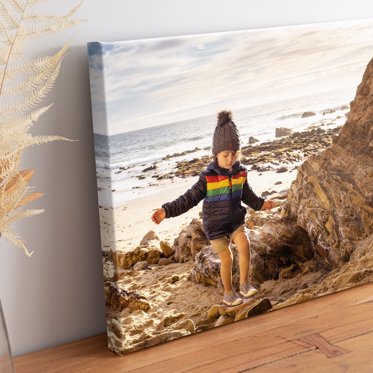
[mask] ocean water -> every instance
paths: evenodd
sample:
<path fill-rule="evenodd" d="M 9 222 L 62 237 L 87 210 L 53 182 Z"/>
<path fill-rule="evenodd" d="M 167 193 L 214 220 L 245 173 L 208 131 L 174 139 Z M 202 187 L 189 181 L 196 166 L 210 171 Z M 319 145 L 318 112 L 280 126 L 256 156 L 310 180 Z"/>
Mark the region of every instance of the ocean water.
<path fill-rule="evenodd" d="M 107 207 L 117 206 L 150 191 L 157 180 L 153 176 L 172 171 L 178 161 L 191 159 L 205 155 L 209 155 L 213 133 L 216 123 L 216 114 L 197 118 L 187 120 L 110 136 L 106 136 L 98 134 L 94 135 L 96 159 L 96 166 L 100 205 Z M 344 124 L 347 108 L 341 109 L 342 105 L 349 105 L 355 94 L 354 89 L 347 89 L 315 95 L 237 110 L 233 114 L 233 118 L 240 131 L 242 144 L 246 145 L 251 135 L 261 141 L 267 141 L 275 139 L 275 131 L 277 127 L 285 127 L 297 131 L 302 131 L 315 124 L 324 123 L 333 126 Z M 302 114 L 307 111 L 317 114 L 302 119 Z M 188 154 L 165 158 L 183 152 Z M 154 170 L 143 172 L 150 167 L 155 167 Z M 337 109 L 331 112 L 326 112 L 330 109 Z"/>

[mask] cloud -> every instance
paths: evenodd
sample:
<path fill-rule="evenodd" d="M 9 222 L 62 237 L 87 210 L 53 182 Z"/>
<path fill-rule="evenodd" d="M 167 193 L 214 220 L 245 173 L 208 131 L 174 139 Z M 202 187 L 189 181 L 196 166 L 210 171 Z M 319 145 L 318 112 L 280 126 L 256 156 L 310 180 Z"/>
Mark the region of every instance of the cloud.
<path fill-rule="evenodd" d="M 185 119 L 185 115 L 194 116 L 212 114 L 208 111 L 218 103 L 226 102 L 232 105 L 247 105 L 279 99 L 284 96 L 293 97 L 308 93 L 309 89 L 332 90 L 334 86 L 353 85 L 359 75 L 369 61 L 373 43 L 373 21 L 356 21 L 355 22 L 337 23 L 236 32 L 212 34 L 100 44 L 101 50 L 95 42 L 89 50 L 92 97 L 96 111 L 106 109 L 109 133 L 125 132 L 126 130 L 171 122 L 176 118 Z M 95 127 L 102 133 L 105 122 Z M 102 120 L 103 115 L 95 115 Z"/>

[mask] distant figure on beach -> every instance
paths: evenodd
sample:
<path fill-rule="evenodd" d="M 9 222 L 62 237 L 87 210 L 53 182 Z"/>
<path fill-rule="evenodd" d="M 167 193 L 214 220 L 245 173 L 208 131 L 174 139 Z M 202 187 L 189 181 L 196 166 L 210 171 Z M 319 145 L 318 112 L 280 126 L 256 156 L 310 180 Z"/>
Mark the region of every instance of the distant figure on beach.
<path fill-rule="evenodd" d="M 249 279 L 250 259 L 250 244 L 244 227 L 246 210 L 241 201 L 255 210 L 261 210 L 272 209 L 275 205 L 274 201 L 264 199 L 256 195 L 247 182 L 247 169 L 240 163 L 239 159 L 241 144 L 239 132 L 235 124 L 232 120 L 232 113 L 228 111 L 220 111 L 217 117 L 217 125 L 213 134 L 212 152 L 215 157 L 205 170 L 200 173 L 199 180 L 183 195 L 173 201 L 164 204 L 154 212 L 151 218 L 154 223 L 159 224 L 166 218 L 179 216 L 198 204 L 203 198 L 203 223 L 205 234 L 210 241 L 213 249 L 219 256 L 221 261 L 220 273 L 224 289 L 223 302 L 229 306 L 236 306 L 243 302 L 242 297 L 247 298 L 254 295 L 258 292 L 251 284 Z M 233 258 L 230 246 L 231 241 L 236 245 L 239 253 L 240 286 L 238 295 L 232 285 L 232 268 Z"/>

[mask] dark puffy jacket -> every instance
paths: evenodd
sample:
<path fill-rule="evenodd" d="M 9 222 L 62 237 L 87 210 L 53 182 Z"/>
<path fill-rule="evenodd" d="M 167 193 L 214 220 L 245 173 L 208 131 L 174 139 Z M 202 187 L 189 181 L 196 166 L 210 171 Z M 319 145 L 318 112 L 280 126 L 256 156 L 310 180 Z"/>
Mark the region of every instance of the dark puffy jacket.
<path fill-rule="evenodd" d="M 199 203 L 203 198 L 203 225 L 206 236 L 210 240 L 228 235 L 238 228 L 243 223 L 246 212 L 246 208 L 242 206 L 241 201 L 255 210 L 260 210 L 264 202 L 263 198 L 257 196 L 250 187 L 247 181 L 247 169 L 238 162 L 235 163 L 231 172 L 218 166 L 216 162 L 212 162 L 200 175 L 199 180 L 183 195 L 171 202 L 167 203 L 162 206 L 165 209 L 167 218 L 181 215 Z"/>

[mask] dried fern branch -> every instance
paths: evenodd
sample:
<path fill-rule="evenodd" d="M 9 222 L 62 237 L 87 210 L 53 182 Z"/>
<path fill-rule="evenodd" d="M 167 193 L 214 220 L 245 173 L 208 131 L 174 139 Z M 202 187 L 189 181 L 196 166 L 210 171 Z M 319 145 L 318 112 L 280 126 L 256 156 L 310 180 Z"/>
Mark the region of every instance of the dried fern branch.
<path fill-rule="evenodd" d="M 2 46 L 0 50 L 0 198 L 0 235 L 7 239 L 15 245 L 23 249 L 27 256 L 31 256 L 24 242 L 11 230 L 11 226 L 15 221 L 42 213 L 44 210 L 20 209 L 25 205 L 41 197 L 42 193 L 33 191 L 28 185 L 35 170 L 20 170 L 20 164 L 22 153 L 27 147 L 57 140 L 68 140 L 62 137 L 50 135 L 34 136 L 29 131 L 37 121 L 52 105 L 41 105 L 52 89 L 59 74 L 62 61 L 68 50 L 67 44 L 53 55 L 44 57 L 29 61 L 25 61 L 25 49 L 35 38 L 39 38 L 65 30 L 82 21 L 74 18 L 81 3 L 71 9 L 66 15 L 60 16 L 40 14 L 40 5 L 46 0 L 1 0 L 0 5 L 0 42 Z"/>

